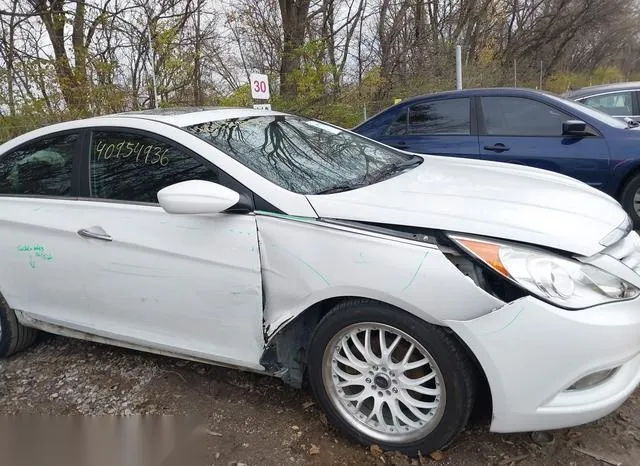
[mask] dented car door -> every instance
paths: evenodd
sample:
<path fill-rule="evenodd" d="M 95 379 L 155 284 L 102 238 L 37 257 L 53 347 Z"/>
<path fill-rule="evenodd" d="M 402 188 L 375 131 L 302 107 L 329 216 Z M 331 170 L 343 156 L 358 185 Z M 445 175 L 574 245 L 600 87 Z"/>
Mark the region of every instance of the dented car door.
<path fill-rule="evenodd" d="M 77 226 L 87 251 L 84 259 L 84 289 L 90 300 L 89 311 L 84 315 L 68 316 L 68 322 L 83 325 L 106 336 L 114 335 L 129 342 L 171 352 L 180 352 L 191 356 L 217 360 L 222 363 L 260 368 L 257 361 L 263 347 L 261 281 L 255 216 L 242 213 L 224 213 L 204 215 L 171 215 L 157 204 L 157 190 L 185 179 L 200 179 L 223 183 L 223 173 L 214 166 L 195 157 L 186 149 L 151 133 L 122 128 L 93 131 L 89 145 L 90 197 L 78 201 Z"/>

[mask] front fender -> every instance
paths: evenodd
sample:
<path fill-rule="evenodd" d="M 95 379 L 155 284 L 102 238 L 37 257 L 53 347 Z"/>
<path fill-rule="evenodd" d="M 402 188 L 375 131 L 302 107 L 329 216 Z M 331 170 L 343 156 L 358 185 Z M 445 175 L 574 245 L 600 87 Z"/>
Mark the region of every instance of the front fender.
<path fill-rule="evenodd" d="M 274 331 L 318 302 L 345 296 L 368 298 L 387 303 L 410 313 L 428 322 L 441 325 L 447 320 L 467 320 L 477 317 L 503 305 L 502 301 L 483 290 L 456 268 L 435 245 L 333 224 L 312 219 L 285 218 L 259 214 L 257 219 L 258 225 L 264 300 L 264 321 L 266 337 L 272 336 Z"/>

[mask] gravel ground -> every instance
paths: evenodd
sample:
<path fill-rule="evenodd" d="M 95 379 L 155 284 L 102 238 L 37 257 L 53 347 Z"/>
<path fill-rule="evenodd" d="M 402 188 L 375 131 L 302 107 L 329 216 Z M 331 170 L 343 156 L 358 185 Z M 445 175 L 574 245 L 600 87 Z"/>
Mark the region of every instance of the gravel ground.
<path fill-rule="evenodd" d="M 475 419 L 449 449 L 421 459 L 411 459 L 393 452 L 382 453 L 377 447 L 366 448 L 352 443 L 334 431 L 315 405 L 309 392 L 294 390 L 273 378 L 92 343 L 48 335 L 33 347 L 0 363 L 0 414 L 81 414 L 86 415 L 123 414 L 157 414 L 190 415 L 201 418 L 204 425 L 192 451 L 198 451 L 203 465 L 283 465 L 287 464 L 402 465 L 437 464 L 464 465 L 594 465 L 607 464 L 640 465 L 640 392 L 636 392 L 617 412 L 595 423 L 575 428 L 556 431 L 544 441 L 529 434 L 490 434 L 487 423 Z"/>

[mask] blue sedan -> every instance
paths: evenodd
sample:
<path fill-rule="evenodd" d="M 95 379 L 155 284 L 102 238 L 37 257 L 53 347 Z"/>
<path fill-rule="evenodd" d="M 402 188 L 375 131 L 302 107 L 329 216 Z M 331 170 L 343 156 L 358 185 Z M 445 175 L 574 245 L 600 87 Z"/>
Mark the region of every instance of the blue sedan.
<path fill-rule="evenodd" d="M 619 201 L 632 218 L 636 227 L 640 227 L 640 126 L 635 122 L 618 120 L 604 113 L 576 102 L 548 93 L 525 89 L 493 88 L 445 92 L 410 98 L 383 111 L 356 127 L 353 131 L 405 151 L 427 154 L 478 159 L 521 164 L 558 172 L 576 178 L 610 195 Z"/>

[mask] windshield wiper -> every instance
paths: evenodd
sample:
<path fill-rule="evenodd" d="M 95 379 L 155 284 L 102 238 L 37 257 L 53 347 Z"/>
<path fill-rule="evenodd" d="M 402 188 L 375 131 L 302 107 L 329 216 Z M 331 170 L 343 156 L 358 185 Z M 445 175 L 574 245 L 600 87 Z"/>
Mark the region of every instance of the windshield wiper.
<path fill-rule="evenodd" d="M 419 156 L 413 156 L 413 157 L 400 163 L 389 165 L 380 170 L 375 176 L 364 181 L 358 182 L 346 183 L 334 186 L 328 188 L 314 193 L 315 194 L 327 194 L 343 192 L 362 187 L 375 183 L 392 174 L 419 165 L 424 160 Z"/>
<path fill-rule="evenodd" d="M 386 167 L 379 171 L 374 177 L 370 178 L 370 183 L 375 183 L 380 181 L 390 175 L 404 171 L 406 169 L 414 167 L 419 165 L 424 161 L 421 157 L 416 155 L 412 157 L 412 158 L 397 164 L 393 164 Z"/>
<path fill-rule="evenodd" d="M 327 194 L 343 192 L 358 188 L 363 187 L 368 185 L 368 183 L 351 183 L 345 184 L 335 186 L 319 191 L 318 191 L 313 194 Z"/>

